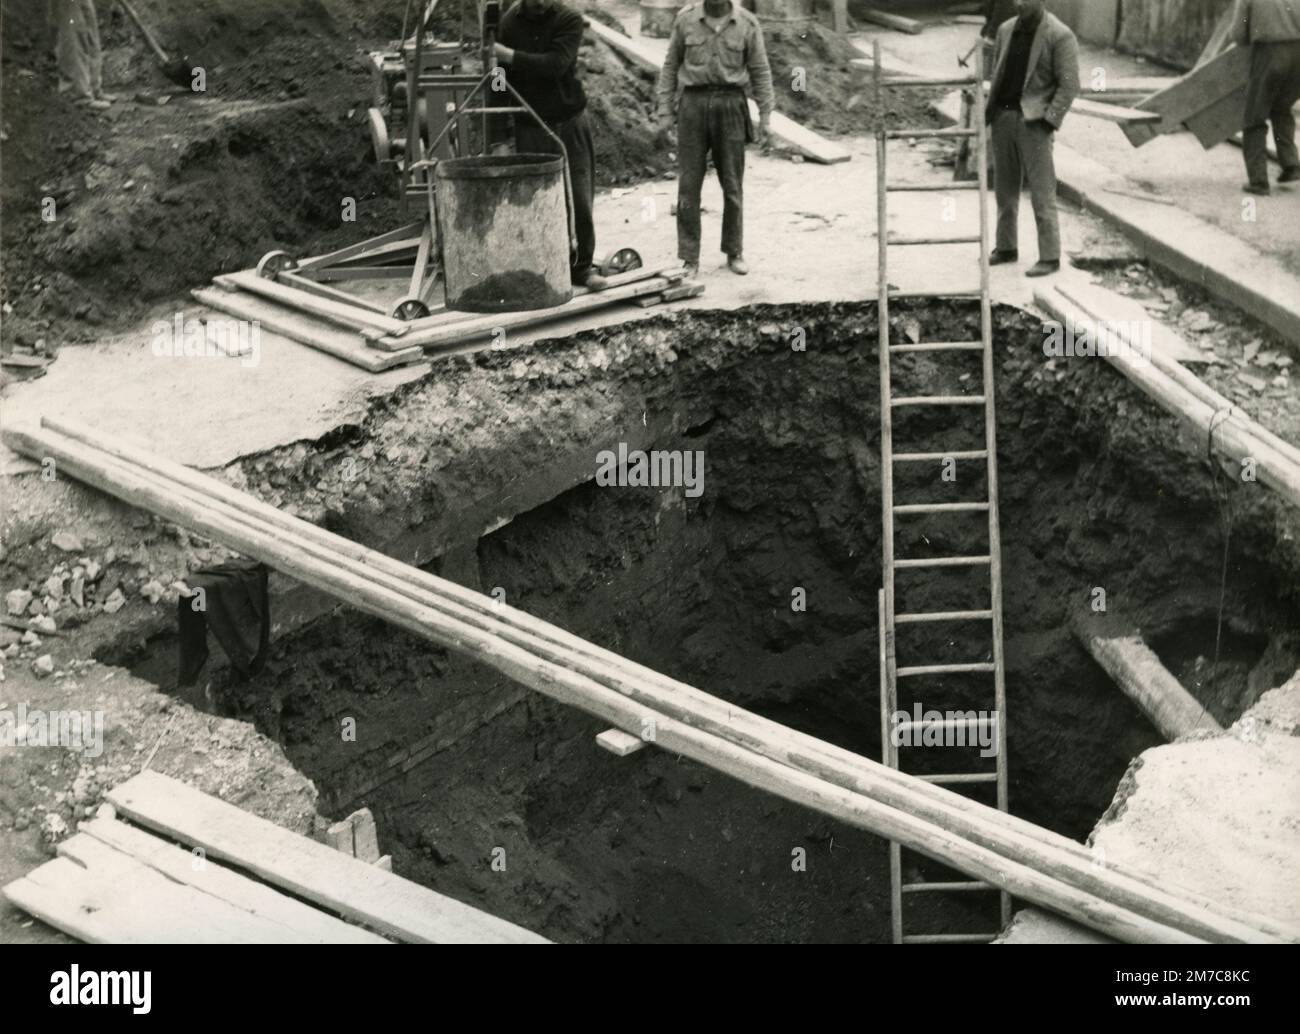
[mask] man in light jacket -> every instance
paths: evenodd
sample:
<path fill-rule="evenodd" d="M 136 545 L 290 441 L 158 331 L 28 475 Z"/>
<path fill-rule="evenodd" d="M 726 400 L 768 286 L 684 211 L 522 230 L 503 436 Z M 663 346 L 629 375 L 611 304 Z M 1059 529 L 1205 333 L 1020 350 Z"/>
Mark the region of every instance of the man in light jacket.
<path fill-rule="evenodd" d="M 1059 271 L 1061 249 L 1053 152 L 1054 137 L 1080 90 L 1077 37 L 1059 19 L 1044 10 L 1044 0 L 1017 0 L 1018 17 L 1004 22 L 998 30 L 993 73 L 986 116 L 991 125 L 998 212 L 996 246 L 990 261 L 994 265 L 1018 261 L 1018 215 L 1022 181 L 1028 180 L 1038 232 L 1039 260 L 1025 275 L 1038 277 Z"/>
<path fill-rule="evenodd" d="M 1292 108 L 1300 97 L 1300 0 L 1237 0 L 1235 42 L 1251 46 L 1251 66 L 1244 121 L 1243 148 L 1248 179 L 1243 189 L 1252 194 L 1269 195 L 1267 140 L 1268 123 L 1271 122 L 1279 161 L 1282 167 L 1279 183 L 1300 181 L 1300 159 L 1295 140 L 1296 125 Z"/>

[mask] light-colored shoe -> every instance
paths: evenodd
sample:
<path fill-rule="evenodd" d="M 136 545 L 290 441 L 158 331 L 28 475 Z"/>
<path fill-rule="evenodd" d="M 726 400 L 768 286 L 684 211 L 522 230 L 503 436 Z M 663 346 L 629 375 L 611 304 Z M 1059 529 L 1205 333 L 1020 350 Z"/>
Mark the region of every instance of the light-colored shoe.
<path fill-rule="evenodd" d="M 698 262 L 683 262 L 684 272 L 684 279 L 692 279 L 699 275 L 699 266 Z"/>
<path fill-rule="evenodd" d="M 587 273 L 583 279 L 583 286 L 592 291 L 600 291 L 605 289 L 609 286 L 609 282 L 607 278 L 593 269 Z"/>
<path fill-rule="evenodd" d="M 741 256 L 732 256 L 728 258 L 727 266 L 734 274 L 743 276 L 748 274 L 749 268 L 747 264 Z"/>

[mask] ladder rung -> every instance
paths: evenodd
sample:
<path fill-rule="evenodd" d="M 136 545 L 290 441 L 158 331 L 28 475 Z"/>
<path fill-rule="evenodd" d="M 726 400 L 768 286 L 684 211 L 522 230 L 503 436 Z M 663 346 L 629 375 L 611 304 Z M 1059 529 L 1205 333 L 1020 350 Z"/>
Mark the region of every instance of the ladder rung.
<path fill-rule="evenodd" d="M 975 451 L 923 453 L 904 453 L 894 454 L 893 460 L 898 463 L 940 462 L 948 459 L 957 460 L 969 460 L 988 459 L 988 450 L 977 450 Z"/>
<path fill-rule="evenodd" d="M 968 236 L 954 237 L 907 237 L 887 236 L 886 241 L 888 245 L 906 246 L 923 245 L 949 245 L 982 243 L 982 237 L 978 235 Z"/>
<path fill-rule="evenodd" d="M 907 397 L 892 399 L 891 406 L 895 408 L 914 406 L 940 406 L 985 405 L 987 396 L 981 395 L 972 395 L 970 396 L 941 396 Z"/>
<path fill-rule="evenodd" d="M 902 938 L 903 944 L 963 944 L 990 943 L 999 935 L 995 933 L 987 934 L 953 934 L 931 935 L 906 935 Z"/>
<path fill-rule="evenodd" d="M 976 136 L 978 131 L 973 129 L 925 129 L 891 130 L 884 132 L 887 139 L 939 138 L 967 138 Z"/>
<path fill-rule="evenodd" d="M 996 730 L 997 722 L 996 716 L 991 718 L 957 719 L 943 719 L 931 722 L 923 720 L 919 722 L 913 721 L 898 722 L 891 731 L 896 731 L 900 733 L 931 728 L 952 731 L 963 729 L 970 731 L 986 727 Z"/>
<path fill-rule="evenodd" d="M 993 610 L 977 610 L 971 611 L 937 612 L 909 614 L 899 614 L 894 617 L 895 625 L 929 623 L 952 621 L 968 621 L 989 620 L 993 618 Z"/>
<path fill-rule="evenodd" d="M 909 559 L 894 560 L 895 569 L 906 569 L 940 567 L 982 566 L 991 564 L 991 556 L 980 556 L 939 558 Z"/>
<path fill-rule="evenodd" d="M 913 893 L 936 892 L 936 893 L 994 891 L 998 890 L 997 886 L 981 881 L 968 881 L 964 882 L 939 882 L 904 884 L 901 888 L 902 893 Z"/>
<path fill-rule="evenodd" d="M 984 342 L 972 341 L 970 342 L 937 342 L 888 346 L 891 353 L 923 352 L 954 351 L 984 351 Z"/>
<path fill-rule="evenodd" d="M 888 292 L 888 299 L 933 299 L 940 298 L 950 300 L 981 300 L 983 296 L 981 290 L 965 291 L 921 290 L 905 290 L 899 289 Z"/>
<path fill-rule="evenodd" d="M 922 676 L 938 674 L 973 673 L 995 672 L 996 668 L 995 664 L 988 662 L 979 663 L 947 664 L 907 667 L 900 667 L 895 671 L 898 678 Z M 962 718 L 961 722 L 967 721 Z"/>
<path fill-rule="evenodd" d="M 972 76 L 964 77 L 941 77 L 937 78 L 889 77 L 880 79 L 880 85 L 893 88 L 915 86 L 925 87 L 954 86 L 974 86 L 977 80 Z"/>
<path fill-rule="evenodd" d="M 908 183 L 886 184 L 886 192 L 946 192 L 952 190 L 979 190 L 979 185 L 977 181 L 954 181 L 944 184 L 912 184 Z"/>
<path fill-rule="evenodd" d="M 898 515 L 933 513 L 982 512 L 987 512 L 990 508 L 990 504 L 986 502 L 961 502 L 963 503 L 927 504 L 913 504 L 901 505 L 893 507 L 893 512 Z"/>
<path fill-rule="evenodd" d="M 938 785 L 948 785 L 986 783 L 995 783 L 998 779 L 998 773 L 966 773 L 962 774 L 934 775 L 921 775 L 912 777 Z"/>

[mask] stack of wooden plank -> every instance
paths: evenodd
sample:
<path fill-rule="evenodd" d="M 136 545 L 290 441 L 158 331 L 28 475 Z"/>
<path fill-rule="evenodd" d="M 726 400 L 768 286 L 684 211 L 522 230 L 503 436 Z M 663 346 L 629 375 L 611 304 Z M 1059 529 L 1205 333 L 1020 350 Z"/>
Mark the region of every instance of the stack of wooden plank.
<path fill-rule="evenodd" d="M 79 940 L 95 943 L 387 943 L 389 939 L 419 943 L 546 943 L 535 934 L 283 828 L 163 775 L 146 770 L 107 793 L 109 807 L 59 846 L 58 857 L 6 886 L 3 893 L 17 906 Z"/>
<path fill-rule="evenodd" d="M 1232 402 L 1191 373 L 1163 349 L 1132 337 L 1140 322 L 1117 316 L 1116 306 L 1097 289 L 1066 284 L 1043 287 L 1034 291 L 1035 302 L 1064 326 L 1093 327 L 1105 322 L 1127 347 L 1099 353 L 1149 397 L 1181 421 L 1190 434 L 1190 441 L 1200 452 L 1207 441 L 1217 453 L 1239 463 L 1250 462 L 1260 480 L 1294 505 L 1300 506 L 1300 449 L 1259 424 Z"/>
<path fill-rule="evenodd" d="M 216 480 L 75 422 L 45 418 L 39 428 L 5 430 L 5 442 L 24 455 L 53 458 L 63 473 L 209 537 L 429 641 L 480 661 L 558 702 L 584 710 L 634 737 L 653 729 L 653 744 L 854 826 L 890 838 L 933 859 L 1123 940 L 1159 943 L 1211 941 L 1300 941 L 1300 933 L 1267 917 L 1249 915 L 1187 891 L 1171 889 L 1152 876 L 1115 866 L 1099 867 L 1086 848 L 1031 823 L 754 714 L 626 659 L 486 596 L 380 554 L 273 508 Z M 179 805 L 154 822 L 178 836 L 185 809 Z M 267 858 L 240 856 L 241 864 L 260 876 L 269 868 Z M 300 881 L 299 895 L 309 897 L 307 881 Z M 130 801 L 119 795 L 114 802 L 127 809 Z"/>
<path fill-rule="evenodd" d="M 438 305 L 427 318 L 403 321 L 363 306 L 308 291 L 247 270 L 214 278 L 214 286 L 193 291 L 194 299 L 207 308 L 260 324 L 264 328 L 373 372 L 424 360 L 427 354 L 490 340 L 499 332 L 538 325 L 606 307 L 630 303 L 647 306 L 698 296 L 705 290 L 702 284 L 685 282 L 685 268 L 678 264 L 655 269 L 638 269 L 612 277 L 607 288 L 594 292 L 578 287 L 569 303 L 546 309 L 504 313 L 480 314 L 456 311 Z"/>

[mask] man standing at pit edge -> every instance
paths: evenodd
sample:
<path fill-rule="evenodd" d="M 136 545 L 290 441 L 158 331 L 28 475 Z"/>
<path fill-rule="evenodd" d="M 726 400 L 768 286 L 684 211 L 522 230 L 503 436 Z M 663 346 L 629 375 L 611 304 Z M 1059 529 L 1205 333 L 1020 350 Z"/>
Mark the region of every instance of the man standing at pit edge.
<path fill-rule="evenodd" d="M 692 277 L 698 272 L 701 241 L 700 197 L 710 151 L 724 195 L 722 246 L 729 270 L 741 276 L 749 272 L 743 256 L 743 181 L 746 143 L 756 142 L 765 147 L 776 97 L 761 28 L 756 17 L 733 0 L 705 0 L 682 9 L 674 23 L 668 50 L 658 81 L 658 112 L 663 128 L 671 130 L 679 84 L 683 88 L 677 110 L 679 181 L 677 205 L 678 255 Z M 756 137 L 744 90 L 749 85 L 760 112 L 760 128 Z"/>
<path fill-rule="evenodd" d="M 1053 152 L 1054 137 L 1080 90 L 1076 36 L 1058 18 L 1044 10 L 1044 0 L 1017 0 L 1018 17 L 1004 22 L 998 30 L 986 119 L 991 125 L 998 213 L 995 250 L 990 258 L 991 265 L 1018 262 L 1018 219 L 1022 181 L 1028 180 L 1038 233 L 1039 259 L 1025 274 L 1035 278 L 1059 271 L 1061 248 Z"/>
<path fill-rule="evenodd" d="M 1271 121 L 1278 158 L 1282 168 L 1277 182 L 1288 183 L 1300 180 L 1300 157 L 1295 140 L 1296 127 L 1292 108 L 1300 96 L 1300 0 L 1237 0 L 1235 42 L 1251 46 L 1251 64 L 1244 121 L 1243 148 L 1248 180 L 1242 189 L 1253 194 L 1269 196 L 1267 140 L 1267 123 Z"/>
<path fill-rule="evenodd" d="M 507 81 L 559 138 L 567 155 L 572 190 L 574 222 L 577 250 L 571 269 L 571 283 L 593 290 L 604 289 L 609 283 L 592 265 L 595 251 L 594 208 L 595 144 L 586 111 L 587 98 L 575 71 L 584 29 L 584 18 L 559 0 L 519 0 L 501 17 L 493 50 L 495 60 L 505 67 Z M 560 154 L 553 139 L 528 115 L 517 115 L 514 120 L 516 153 Z"/>

